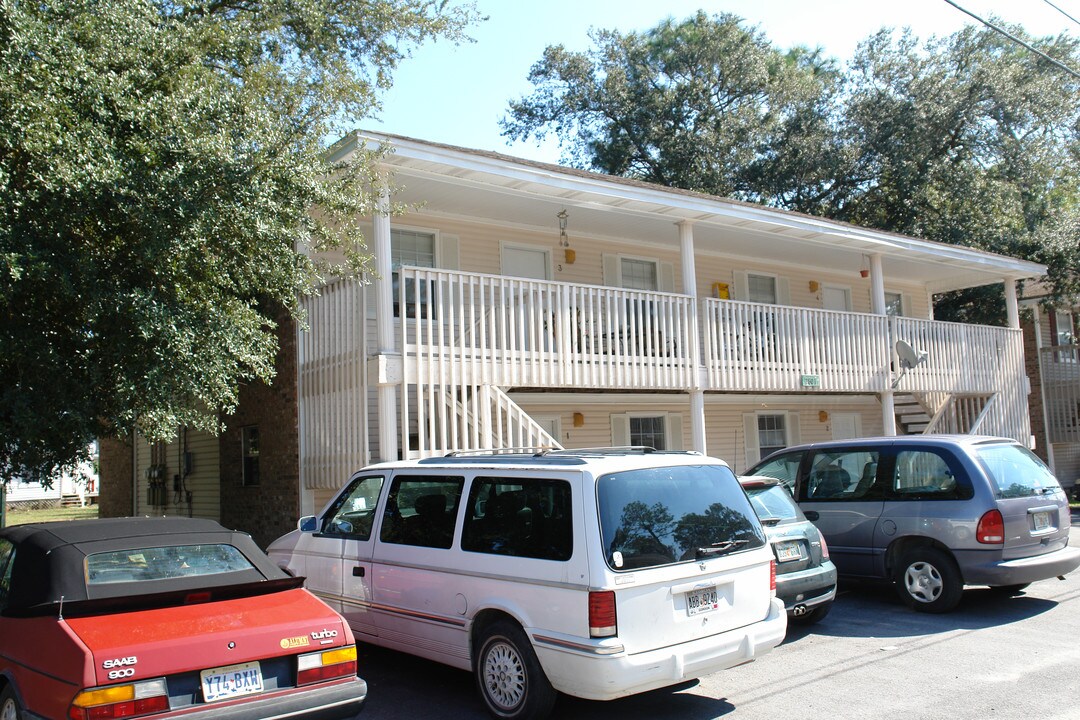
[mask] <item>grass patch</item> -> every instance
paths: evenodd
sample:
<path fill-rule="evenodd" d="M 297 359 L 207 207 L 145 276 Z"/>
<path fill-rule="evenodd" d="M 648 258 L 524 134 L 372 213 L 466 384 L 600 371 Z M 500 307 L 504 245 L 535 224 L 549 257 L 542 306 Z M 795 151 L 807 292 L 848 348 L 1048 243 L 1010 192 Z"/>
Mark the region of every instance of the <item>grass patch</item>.
<path fill-rule="evenodd" d="M 84 507 L 57 507 L 27 510 L 19 510 L 8 508 L 6 514 L 6 524 L 10 526 L 40 522 L 70 520 L 90 519 L 97 518 L 99 514 L 97 504 Z"/>

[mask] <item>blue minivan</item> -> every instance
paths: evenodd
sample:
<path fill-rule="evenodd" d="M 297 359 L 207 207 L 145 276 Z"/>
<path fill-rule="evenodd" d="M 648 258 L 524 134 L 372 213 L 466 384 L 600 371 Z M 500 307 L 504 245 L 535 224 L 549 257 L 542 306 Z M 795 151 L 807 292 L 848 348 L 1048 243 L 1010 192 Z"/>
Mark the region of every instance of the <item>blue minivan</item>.
<path fill-rule="evenodd" d="M 964 585 L 990 586 L 1015 594 L 1032 582 L 1064 575 L 1080 565 L 1080 548 L 1069 547 L 1070 511 L 1066 494 L 1044 463 L 1028 449 L 1010 439 L 971 435 L 913 435 L 834 441 L 801 445 L 775 452 L 747 471 L 747 475 L 775 477 L 791 489 L 801 509 L 826 538 L 833 561 L 841 575 L 892 580 L 905 603 L 922 612 L 947 612 L 959 603 Z"/>

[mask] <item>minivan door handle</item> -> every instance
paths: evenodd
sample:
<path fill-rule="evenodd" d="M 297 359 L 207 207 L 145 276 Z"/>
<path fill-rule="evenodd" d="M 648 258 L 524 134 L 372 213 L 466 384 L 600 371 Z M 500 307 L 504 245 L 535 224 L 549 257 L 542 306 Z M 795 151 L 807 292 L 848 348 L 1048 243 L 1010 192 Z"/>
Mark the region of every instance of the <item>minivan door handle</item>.
<path fill-rule="evenodd" d="M 352 569 L 352 575 L 355 577 L 365 577 L 365 566 L 357 566 Z"/>
<path fill-rule="evenodd" d="M 810 521 L 814 521 L 818 520 L 820 516 L 818 511 L 808 510 L 803 512 L 804 516 Z"/>

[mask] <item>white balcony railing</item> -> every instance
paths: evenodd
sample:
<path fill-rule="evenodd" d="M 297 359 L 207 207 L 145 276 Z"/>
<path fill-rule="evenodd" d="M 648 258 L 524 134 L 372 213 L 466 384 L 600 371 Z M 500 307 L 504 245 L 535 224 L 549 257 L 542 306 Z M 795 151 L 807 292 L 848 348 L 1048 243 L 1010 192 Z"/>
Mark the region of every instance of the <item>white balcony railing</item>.
<path fill-rule="evenodd" d="M 1040 349 L 1040 364 L 1049 441 L 1056 443 L 1080 442 L 1080 345 L 1060 345 Z"/>
<path fill-rule="evenodd" d="M 888 317 L 877 315 L 835 312 L 766 304 L 709 299 L 704 302 L 705 324 L 705 357 L 710 389 L 740 391 L 796 391 L 819 387 L 822 391 L 873 392 L 884 390 L 889 387 L 890 346 Z"/>
<path fill-rule="evenodd" d="M 402 327 L 406 375 L 412 381 L 436 385 L 493 385 L 507 387 L 545 387 L 682 389 L 690 387 L 697 362 L 692 298 L 666 293 L 638 291 L 428 269 L 405 268 L 400 271 L 398 305 L 407 320 Z"/>

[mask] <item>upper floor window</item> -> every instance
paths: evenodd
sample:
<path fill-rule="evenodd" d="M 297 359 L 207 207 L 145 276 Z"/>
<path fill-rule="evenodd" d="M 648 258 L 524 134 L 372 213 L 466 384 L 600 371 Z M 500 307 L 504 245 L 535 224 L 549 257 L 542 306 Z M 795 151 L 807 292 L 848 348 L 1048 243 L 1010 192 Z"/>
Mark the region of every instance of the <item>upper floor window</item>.
<path fill-rule="evenodd" d="M 1056 313 L 1056 334 L 1054 341 L 1054 345 L 1072 345 L 1077 343 L 1076 335 L 1074 333 L 1074 317 L 1072 313 L 1058 310 Z"/>
<path fill-rule="evenodd" d="M 400 296 L 401 283 L 399 269 L 408 266 L 431 268 L 435 267 L 436 237 L 434 233 L 421 231 L 401 229 L 391 229 L 391 262 L 394 311 L 395 317 L 401 317 Z M 416 316 L 416 302 L 420 303 L 420 315 L 427 317 L 429 297 L 428 287 L 426 283 L 420 285 L 419 291 L 413 281 L 407 281 L 405 289 L 406 316 Z"/>
<path fill-rule="evenodd" d="M 753 302 L 771 304 L 778 304 L 777 279 L 772 276 L 756 275 L 751 273 L 747 275 L 747 281 L 748 301 Z"/>
<path fill-rule="evenodd" d="M 623 288 L 632 289 L 654 291 L 659 289 L 659 280 L 657 262 L 650 260 L 627 258 L 621 258 L 621 279 Z"/>
<path fill-rule="evenodd" d="M 886 315 L 896 317 L 900 317 L 904 316 L 903 298 L 902 293 L 892 292 L 884 292 L 885 300 L 885 307 Z"/>

